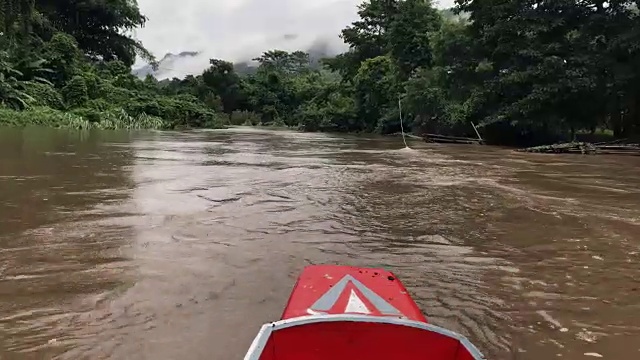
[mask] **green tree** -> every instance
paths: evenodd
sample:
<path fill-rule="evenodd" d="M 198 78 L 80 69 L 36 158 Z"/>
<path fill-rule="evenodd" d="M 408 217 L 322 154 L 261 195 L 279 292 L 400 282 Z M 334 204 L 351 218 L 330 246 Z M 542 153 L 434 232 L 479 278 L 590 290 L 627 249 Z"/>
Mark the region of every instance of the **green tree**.
<path fill-rule="evenodd" d="M 35 0 L 3 0 L 0 4 L 0 30 L 2 28 L 3 36 L 12 37 L 18 34 L 22 35 L 24 37 L 31 34 L 35 11 Z"/>
<path fill-rule="evenodd" d="M 476 45 L 475 51 L 490 64 L 491 76 L 484 81 L 484 98 L 479 113 L 485 115 L 486 123 L 507 122 L 523 127 L 529 132 L 574 133 L 581 128 L 593 128 L 606 123 L 608 118 L 615 117 L 634 106 L 620 106 L 619 98 L 631 99 L 635 97 L 623 87 L 616 70 L 622 69 L 629 79 L 635 77 L 626 65 L 631 60 L 611 55 L 612 46 L 618 39 L 626 39 L 637 30 L 637 14 L 633 9 L 634 1 L 605 2 L 596 0 L 579 2 L 562 0 L 532 5 L 522 2 L 498 0 L 484 1 L 459 0 L 461 10 L 469 12 L 471 21 L 469 28 Z M 630 123 L 625 128 L 633 128 Z"/>
<path fill-rule="evenodd" d="M 200 95 L 211 105 L 215 104 L 220 100 L 225 113 L 230 114 L 241 106 L 245 100 L 240 77 L 236 73 L 232 63 L 217 59 L 210 60 L 211 65 L 202 75 L 202 79 L 203 83 L 210 91 Z"/>
<path fill-rule="evenodd" d="M 48 43 L 45 43 L 43 50 L 44 55 L 47 60 L 47 65 L 52 71 L 48 77 L 57 87 L 61 87 L 74 76 L 78 73 L 81 56 L 77 43 L 74 38 L 69 35 L 62 33 L 56 33 Z"/>
<path fill-rule="evenodd" d="M 433 6 L 429 0 L 406 0 L 398 3 L 397 8 L 397 13 L 393 18 L 389 26 L 388 35 L 388 46 L 393 57 L 399 69 L 399 75 L 405 80 L 418 68 L 422 67 L 424 68 L 432 66 L 432 48 L 430 42 L 430 35 L 434 32 L 439 30 L 441 26 L 441 16 Z"/>
<path fill-rule="evenodd" d="M 83 77 L 79 76 L 74 76 L 69 82 L 62 90 L 62 94 L 67 105 L 71 108 L 75 108 L 84 106 L 89 100 L 88 93 L 87 85 Z"/>
<path fill-rule="evenodd" d="M 136 0 L 115 0 L 105 1 L 83 0 L 35 0 L 36 8 L 44 15 L 46 22 L 59 31 L 69 34 L 75 38 L 83 52 L 93 58 L 107 61 L 114 60 L 120 60 L 129 67 L 134 63 L 136 54 L 153 62 L 153 57 L 140 42 L 124 34 L 136 28 L 144 26 L 147 19 L 140 12 Z"/>
<path fill-rule="evenodd" d="M 397 108 L 397 97 L 398 91 L 396 77 L 396 68 L 394 67 L 392 59 L 388 56 L 381 56 L 364 61 L 357 74 L 354 80 L 356 106 L 358 115 L 362 122 L 361 130 L 370 132 L 375 130 L 383 119 L 391 109 Z"/>

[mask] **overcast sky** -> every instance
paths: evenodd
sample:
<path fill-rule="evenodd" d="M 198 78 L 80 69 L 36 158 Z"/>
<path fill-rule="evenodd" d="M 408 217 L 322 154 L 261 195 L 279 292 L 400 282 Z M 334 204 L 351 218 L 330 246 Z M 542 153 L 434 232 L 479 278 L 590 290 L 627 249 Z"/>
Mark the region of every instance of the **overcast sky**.
<path fill-rule="evenodd" d="M 141 10 L 149 19 L 145 28 L 136 31 L 136 35 L 159 59 L 168 52 L 177 53 L 183 51 L 202 51 L 206 58 L 220 58 L 233 61 L 239 61 L 252 58 L 269 49 L 296 50 L 300 49 L 307 50 L 314 41 L 325 40 L 334 48 L 341 48 L 341 40 L 337 37 L 341 29 L 356 19 L 357 6 L 363 0 L 169 0 L 138 0 Z M 451 7 L 454 0 L 439 0 L 439 7 Z M 199 67 L 198 63 L 190 65 Z"/>

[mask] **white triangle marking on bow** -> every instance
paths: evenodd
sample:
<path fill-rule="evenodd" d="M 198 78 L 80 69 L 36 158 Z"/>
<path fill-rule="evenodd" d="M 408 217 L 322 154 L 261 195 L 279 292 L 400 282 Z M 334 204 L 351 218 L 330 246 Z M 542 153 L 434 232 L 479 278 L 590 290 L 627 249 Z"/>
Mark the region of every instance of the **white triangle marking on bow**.
<path fill-rule="evenodd" d="M 351 290 L 347 305 L 344 312 L 347 313 L 351 313 L 372 314 L 367 307 L 354 291 L 355 290 Z"/>

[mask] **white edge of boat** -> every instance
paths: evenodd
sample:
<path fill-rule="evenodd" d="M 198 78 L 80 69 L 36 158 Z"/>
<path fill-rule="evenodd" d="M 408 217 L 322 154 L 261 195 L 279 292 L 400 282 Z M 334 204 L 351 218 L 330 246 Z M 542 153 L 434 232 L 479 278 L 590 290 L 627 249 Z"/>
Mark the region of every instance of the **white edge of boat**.
<path fill-rule="evenodd" d="M 259 360 L 265 347 L 273 332 L 287 328 L 325 322 L 352 322 L 375 323 L 387 324 L 410 327 L 440 334 L 444 336 L 458 340 L 469 352 L 474 360 L 487 360 L 480 351 L 464 336 L 449 330 L 437 326 L 422 322 L 398 318 L 348 314 L 339 314 L 335 315 L 316 315 L 293 318 L 270 323 L 263 325 L 251 345 L 243 360 Z"/>

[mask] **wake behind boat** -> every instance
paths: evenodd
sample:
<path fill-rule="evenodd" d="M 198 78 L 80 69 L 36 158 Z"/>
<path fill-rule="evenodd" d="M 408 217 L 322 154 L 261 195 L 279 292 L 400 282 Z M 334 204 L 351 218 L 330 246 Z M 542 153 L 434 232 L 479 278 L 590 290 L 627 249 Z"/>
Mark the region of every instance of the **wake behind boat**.
<path fill-rule="evenodd" d="M 387 360 L 391 359 L 414 360 L 484 360 L 483 355 L 464 337 L 451 331 L 429 324 L 403 285 L 393 273 L 384 270 L 328 265 L 313 265 L 305 268 L 296 283 L 280 321 L 263 325 L 246 355 L 244 360 L 345 360 L 350 359 Z"/>

